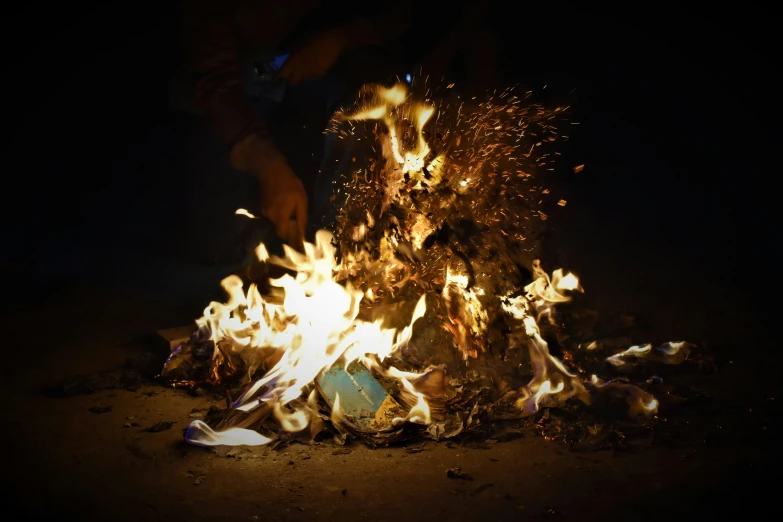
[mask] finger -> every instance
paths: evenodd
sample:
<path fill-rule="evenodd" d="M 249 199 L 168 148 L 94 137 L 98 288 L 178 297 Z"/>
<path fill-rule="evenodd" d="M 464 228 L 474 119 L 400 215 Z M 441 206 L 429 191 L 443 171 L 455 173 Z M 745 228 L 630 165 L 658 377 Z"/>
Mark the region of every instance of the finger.
<path fill-rule="evenodd" d="M 280 205 L 274 205 L 267 211 L 267 216 L 270 221 L 274 225 L 276 234 L 281 238 L 284 238 L 287 231 L 287 220 L 283 218 L 283 214 Z"/>
<path fill-rule="evenodd" d="M 282 239 L 286 239 L 288 234 L 289 222 L 289 218 L 280 218 L 278 215 L 274 221 L 273 221 L 275 225 L 276 231 L 278 238 Z"/>

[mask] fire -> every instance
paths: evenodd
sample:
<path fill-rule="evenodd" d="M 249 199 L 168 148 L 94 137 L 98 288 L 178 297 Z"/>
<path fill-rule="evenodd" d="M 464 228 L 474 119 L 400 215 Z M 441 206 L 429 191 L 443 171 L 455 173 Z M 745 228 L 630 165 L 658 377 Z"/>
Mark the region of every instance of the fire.
<path fill-rule="evenodd" d="M 253 219 L 257 219 L 257 217 L 245 209 L 244 208 L 240 208 L 235 211 L 235 215 L 240 215 Z"/>
<path fill-rule="evenodd" d="M 628 383 L 582 377 L 552 354 L 539 326 L 546 320 L 555 324 L 555 306 L 571 301 L 573 293 L 584 291 L 577 276 L 559 269 L 548 275 L 536 259 L 532 263 L 533 280 L 520 291 L 513 283 L 491 284 L 499 266 L 514 266 L 508 251 L 487 255 L 483 270 L 450 238 L 467 233 L 445 228 L 455 208 L 469 209 L 480 227 L 511 243 L 524 243 L 527 223 L 510 215 L 512 209 L 476 203 L 479 193 L 488 198 L 490 188 L 513 205 L 525 199 L 524 191 L 541 190 L 528 186 L 530 176 L 518 157 L 527 158 L 547 138 L 518 154 L 515 148 L 536 118 L 546 132 L 554 132 L 542 109 L 524 110 L 518 97 L 502 93 L 503 103 L 489 103 L 483 113 L 465 117 L 459 105 L 457 119 L 468 131 L 443 130 L 444 143 L 430 144 L 425 128 L 437 111 L 433 105 L 412 99 L 404 85 L 390 87 L 369 86 L 363 89 L 364 101 L 356 111 L 338 113 L 333 122 L 354 126 L 355 122 L 375 123 L 374 133 L 381 146 L 380 168 L 354 171 L 353 185 L 364 198 L 354 198 L 354 208 L 340 215 L 342 226 L 337 235 L 323 229 L 316 233 L 314 243 L 305 242 L 302 253 L 284 245 L 284 257 L 271 256 L 262 243 L 255 249 L 259 262 L 281 267 L 290 273 L 269 281 L 271 292 L 264 296 L 255 283 L 246 288 L 239 276 L 229 276 L 220 283 L 228 295 L 226 303 L 211 302 L 197 323 L 214 344 L 212 379 L 218 381 L 217 369 L 234 355 L 244 360 L 247 386 L 231 407 L 246 413 L 265 408 L 286 432 L 299 432 L 323 418 L 338 427 L 352 422 L 342 409 L 339 394 L 334 397 L 330 418 L 318 413 L 317 378 L 338 364 L 360 363 L 373 372 L 397 381 L 409 407 L 407 414 L 394 416 L 390 424 L 433 424 L 443 403 L 448 382 L 446 366 L 430 367 L 422 372 L 402 370 L 392 364 L 394 358 L 404 361 L 413 336 L 414 324 L 422 318 L 437 318 L 440 332 L 446 331 L 465 366 L 486 354 L 490 324 L 500 316 L 510 330 L 509 343 L 526 346 L 533 377 L 513 393 L 513 402 L 521 418 L 574 397 L 590 405 L 588 389 L 623 395 L 632 415 L 655 415 L 659 405 L 654 396 Z M 201 421 L 194 421 L 185 438 L 197 445 L 264 445 L 274 439 L 240 426 L 217 431 Z M 634 346 L 605 360 L 618 368 L 635 358 L 653 359 L 674 365 L 688 357 L 691 344 L 669 343 L 654 350 L 651 345 Z M 384 314 L 368 319 L 362 308 L 390 309 L 395 300 L 417 302 L 405 327 L 391 328 Z M 439 237 L 446 237 L 433 255 L 425 251 Z M 236 214 L 256 219 L 247 209 L 237 209 Z M 504 128 L 505 118 L 517 123 Z M 545 220 L 546 216 L 536 209 L 533 214 Z M 516 145 L 502 146 L 504 139 Z"/>
<path fill-rule="evenodd" d="M 689 355 L 693 345 L 689 343 L 680 341 L 682 342 L 669 342 L 657 347 L 654 351 L 651 344 L 647 344 L 640 346 L 632 346 L 621 352 L 607 358 L 606 361 L 615 366 L 621 367 L 626 365 L 628 359 L 638 359 L 655 360 L 667 364 L 681 364 Z"/>
<path fill-rule="evenodd" d="M 431 416 L 429 406 L 424 395 L 416 390 L 410 382 L 406 379 L 402 377 L 401 382 L 407 391 L 411 393 L 417 397 L 417 403 L 409 412 L 405 418 L 395 418 L 393 422 L 396 423 L 407 421 L 426 425 L 431 423 Z"/>
<path fill-rule="evenodd" d="M 334 275 L 340 271 L 330 232 L 318 231 L 315 244 L 306 243 L 303 255 L 286 245 L 284 259 L 269 258 L 262 244 L 257 251 L 260 261 L 271 261 L 295 271 L 295 276 L 287 274 L 270 282 L 272 286 L 284 290 L 284 300 L 280 305 L 262 297 L 256 285 L 251 285 L 245 294 L 240 277 L 230 276 L 221 283 L 229 296 L 228 303 L 211 303 L 197 322 L 199 326 L 208 328 L 215 344 L 228 340 L 233 350 L 248 360 L 278 360 L 264 376 L 253 383 L 231 406 L 247 413 L 264 404 L 270 405 L 276 418 L 286 431 L 297 432 L 308 426 L 312 413 L 307 407 L 288 411 L 285 407 L 301 396 L 321 372 L 330 368 L 339 360 L 348 364 L 357 360 L 371 367 L 377 366 L 407 343 L 411 336 L 414 322 L 425 314 L 426 308 L 425 298 L 420 299 L 409 325 L 400 331 L 383 327 L 381 321 L 369 322 L 359 319 L 359 306 L 365 294 L 348 283 L 341 286 Z M 188 431 L 187 441 L 202 445 L 237 444 L 264 444 L 271 441 L 250 430 L 233 428 L 225 432 L 214 432 L 202 422 L 194 422 Z M 418 393 L 421 403 L 411 410 L 408 420 L 429 423 L 429 411 L 422 395 Z M 415 393 L 409 381 L 403 376 L 401 384 Z M 393 367 L 384 371 L 391 376 L 402 374 Z M 254 373 L 257 368 L 251 367 L 249 371 Z"/>
<path fill-rule="evenodd" d="M 455 274 L 447 267 L 446 278 L 442 294 L 443 300 L 447 305 L 449 322 L 444 324 L 444 328 L 452 333 L 457 341 L 458 346 L 465 359 L 478 357 L 478 350 L 484 351 L 481 339 L 488 320 L 487 314 L 477 297 L 484 292 L 481 288 L 470 288 L 468 276 Z"/>
<path fill-rule="evenodd" d="M 639 415 L 649 416 L 657 413 L 659 404 L 655 397 L 635 386 L 627 383 L 617 382 L 606 382 L 602 380 L 595 375 L 591 376 L 591 384 L 597 389 L 618 393 L 625 398 L 630 407 L 629 414 L 632 417 Z"/>
<path fill-rule="evenodd" d="M 504 309 L 522 324 L 534 369 L 534 376 L 517 401 L 517 406 L 526 414 L 532 414 L 537 411 L 543 398 L 554 395 L 560 401 L 576 396 L 586 404 L 590 403 L 589 397 L 580 379 L 568 370 L 560 360 L 550 354 L 547 342 L 542 338 L 538 324 L 538 318 L 548 316 L 552 313 L 555 304 L 570 301 L 570 297 L 560 292 L 567 290 L 582 290 L 577 278 L 572 274 L 563 275 L 562 270 L 556 270 L 551 280 L 537 262 L 533 268 L 536 279 L 525 288 L 526 294 L 515 298 L 507 298 L 503 304 Z"/>

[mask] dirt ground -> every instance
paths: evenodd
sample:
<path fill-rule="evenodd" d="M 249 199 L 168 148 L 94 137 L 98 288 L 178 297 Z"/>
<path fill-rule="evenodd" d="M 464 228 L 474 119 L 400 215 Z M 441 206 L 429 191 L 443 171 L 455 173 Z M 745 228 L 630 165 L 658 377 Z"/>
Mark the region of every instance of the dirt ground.
<path fill-rule="evenodd" d="M 751 340 L 755 330 L 741 303 L 698 277 L 688 258 L 670 256 L 670 271 L 659 273 L 641 254 L 650 248 L 628 238 L 619 257 L 611 251 L 622 224 L 580 205 L 577 197 L 560 227 L 558 245 L 569 244 L 568 257 L 579 266 L 587 292 L 598 296 L 595 303 L 645 311 L 656 326 L 653 340 L 682 339 L 735 346 L 736 357 L 722 363 L 717 380 L 733 408 L 722 416 L 725 434 L 694 446 L 675 450 L 655 447 L 628 452 L 571 453 L 564 445 L 537 437 L 477 446 L 429 442 L 421 452 L 402 447 L 372 450 L 355 444 L 346 452 L 328 442 L 313 446 L 295 445 L 279 450 L 261 449 L 227 453 L 185 445 L 183 435 L 191 411 L 208 408 L 208 399 L 149 383 L 133 391 L 111 390 L 67 398 L 48 397 L 46 390 L 75 375 L 119 368 L 138 351 L 143 334 L 191 321 L 227 267 L 197 268 L 134 257 L 130 251 L 100 281 L 50 290 L 45 298 L 37 298 L 38 287 L 21 293 L 24 281 L 18 281 L 16 310 L 6 315 L 5 331 L 12 339 L 4 354 L 8 364 L 3 384 L 4 489 L 19 520 L 264 520 L 516 520 L 561 518 L 575 520 L 698 520 L 727 515 L 748 515 L 766 507 L 772 483 L 763 478 L 776 469 L 770 443 L 777 429 L 773 413 L 774 362 Z M 472 480 L 449 479 L 446 470 L 459 466 Z M 584 239 L 585 225 L 614 232 Z M 172 428 L 154 433 L 146 430 L 159 422 L 173 422 Z"/>

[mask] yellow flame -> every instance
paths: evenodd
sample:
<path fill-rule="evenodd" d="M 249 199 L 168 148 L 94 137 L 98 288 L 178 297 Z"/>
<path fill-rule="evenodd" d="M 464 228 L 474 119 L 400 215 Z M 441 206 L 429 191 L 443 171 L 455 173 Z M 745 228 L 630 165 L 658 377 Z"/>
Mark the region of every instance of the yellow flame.
<path fill-rule="evenodd" d="M 253 410 L 264 402 L 270 405 L 275 417 L 284 429 L 291 432 L 301 431 L 308 426 L 312 414 L 305 408 L 292 408 L 290 403 L 302 396 L 305 388 L 340 359 L 348 363 L 359 360 L 369 366 L 376 365 L 395 353 L 411 339 L 414 322 L 426 313 L 426 301 L 424 295 L 419 299 L 409 325 L 400 331 L 383 327 L 381 321 L 370 322 L 358 319 L 359 305 L 365 294 L 349 284 L 343 286 L 336 281 L 335 274 L 341 269 L 337 262 L 331 234 L 326 231 L 318 231 L 315 244 L 306 243 L 303 254 L 287 248 L 285 259 L 270 258 L 262 245 L 255 251 L 260 259 L 277 263 L 296 270 L 296 276 L 287 275 L 270 281 L 270 285 L 283 289 L 285 294 L 282 304 L 264 299 L 255 285 L 251 285 L 245 294 L 240 277 L 230 275 L 221 282 L 229 297 L 226 303 L 211 302 L 198 324 L 210 328 L 213 342 L 229 341 L 235 352 L 243 356 L 259 350 L 272 350 L 279 354 L 279 360 L 262 378 L 257 380 L 238 398 L 233 407 L 245 411 Z M 227 444 L 226 432 L 210 431 L 199 425 L 191 431 L 189 440 L 197 444 Z M 409 416 L 412 422 L 430 422 L 425 400 L 421 395 L 421 400 Z M 251 438 L 242 443 L 265 443 L 259 438 Z M 234 441 L 240 432 L 231 432 Z M 339 416 L 339 403 L 335 410 Z"/>
<path fill-rule="evenodd" d="M 270 256 L 269 255 L 267 250 L 264 244 L 260 243 L 256 249 L 255 252 L 258 259 L 260 261 L 264 262 L 268 260 Z"/>
<path fill-rule="evenodd" d="M 242 215 L 252 219 L 257 219 L 257 217 L 245 209 L 244 208 L 240 208 L 235 211 L 236 216 L 237 215 Z"/>
<path fill-rule="evenodd" d="M 685 342 L 670 342 L 658 347 L 653 351 L 652 345 L 648 344 L 640 346 L 632 346 L 621 352 L 607 358 L 606 361 L 615 366 L 625 366 L 627 358 L 634 358 L 651 360 L 655 360 L 667 364 L 679 364 L 688 358 L 692 344 Z"/>
<path fill-rule="evenodd" d="M 426 158 L 430 153 L 430 149 L 424 136 L 424 127 L 435 112 L 434 106 L 421 103 L 413 104 L 410 115 L 413 122 L 416 135 L 416 146 L 410 151 L 402 152 L 399 138 L 400 126 L 403 119 L 395 117 L 392 109 L 399 107 L 408 99 L 408 89 L 402 84 L 397 84 L 389 88 L 378 86 L 369 86 L 364 89 L 374 94 L 363 108 L 354 113 L 343 116 L 349 120 L 378 120 L 384 123 L 389 133 L 391 155 L 403 174 L 421 171 L 424 167 Z"/>
<path fill-rule="evenodd" d="M 389 88 L 380 88 L 378 91 L 379 96 L 384 100 L 395 106 L 401 105 L 407 99 L 407 90 L 403 84 L 396 84 Z"/>
<path fill-rule="evenodd" d="M 542 316 L 549 315 L 556 304 L 569 301 L 571 297 L 561 294 L 561 290 L 582 290 L 577 278 L 571 274 L 564 276 L 562 270 L 555 270 L 551 278 L 541 269 L 539 261 L 533 262 L 533 270 L 536 280 L 524 288 L 528 294 L 504 299 L 501 307 L 514 318 L 521 321 L 527 340 L 531 361 L 534 368 L 534 375 L 521 396 L 517 401 L 517 406 L 522 410 L 524 415 L 530 415 L 538 411 L 541 400 L 551 395 L 561 402 L 575 396 L 588 405 L 590 401 L 589 396 L 582 383 L 576 375 L 570 372 L 560 360 L 549 352 L 548 345 L 541 335 L 537 319 Z M 559 384 L 552 386 L 553 379 Z"/>
<path fill-rule="evenodd" d="M 388 109 L 385 105 L 381 105 L 381 106 L 370 108 L 352 115 L 351 115 L 350 119 L 355 120 L 381 120 L 385 118 Z"/>
<path fill-rule="evenodd" d="M 342 411 L 340 405 L 340 400 L 339 393 L 336 393 L 334 403 L 332 407 L 332 410 L 330 418 L 331 422 L 335 424 L 339 424 L 343 417 Z"/>
<path fill-rule="evenodd" d="M 659 404 L 658 400 L 651 394 L 634 385 L 621 382 L 605 382 L 593 374 L 590 381 L 596 389 L 603 390 L 623 394 L 629 406 L 629 417 L 635 417 L 639 415 L 652 416 L 658 412 Z"/>
<path fill-rule="evenodd" d="M 668 355 L 674 355 L 678 353 L 683 349 L 688 347 L 689 343 L 684 342 L 670 342 L 658 349 Z"/>
<path fill-rule="evenodd" d="M 539 300 L 550 305 L 556 303 L 562 303 L 570 301 L 571 297 L 562 293 L 562 291 L 583 291 L 578 279 L 574 274 L 564 274 L 562 269 L 558 269 L 554 271 L 551 278 L 540 268 L 540 261 L 536 260 L 533 265 L 533 271 L 536 278 L 532 283 L 525 287 L 525 291 Z"/>
<path fill-rule="evenodd" d="M 421 295 L 408 325 L 399 330 L 384 327 L 381 320 L 365 321 L 358 318 L 361 300 L 375 301 L 373 288 L 362 291 L 349 284 L 339 284 L 337 274 L 351 270 L 337 261 L 331 233 L 319 230 L 313 243 L 305 243 L 303 253 L 284 245 L 284 258 L 272 257 L 262 243 L 254 250 L 259 261 L 277 264 L 295 272 L 269 282 L 283 293 L 283 301 L 266 299 L 253 284 L 245 293 L 241 279 L 233 275 L 220 282 L 228 295 L 227 303 L 210 303 L 197 323 L 208 328 L 215 343 L 228 342 L 232 350 L 243 356 L 259 351 L 274 354 L 275 364 L 237 399 L 232 406 L 245 412 L 267 404 L 284 431 L 297 432 L 320 422 L 314 389 L 304 406 L 300 399 L 310 383 L 340 360 L 347 364 L 357 361 L 389 378 L 397 379 L 407 393 L 416 398 L 416 403 L 405 416 L 392 421 L 431 424 L 431 413 L 427 398 L 412 385 L 426 374 L 403 371 L 381 364 L 411 341 L 414 323 L 427 312 L 425 296 Z M 502 307 L 517 322 L 516 328 L 525 335 L 535 375 L 520 391 L 516 404 L 525 416 L 537 412 L 544 401 L 563 401 L 575 396 L 589 404 L 589 397 L 581 380 L 550 352 L 537 323 L 543 316 L 552 320 L 554 305 L 572 300 L 570 292 L 584 292 L 576 275 L 557 269 L 549 276 L 536 260 L 533 265 L 534 281 L 525 287 L 526 295 L 503 298 Z M 364 92 L 370 96 L 356 113 L 341 115 L 346 120 L 377 120 L 385 125 L 387 132 L 380 137 L 388 186 L 399 192 L 403 179 L 414 191 L 437 186 L 448 171 L 444 154 L 429 159 L 432 152 L 425 137 L 425 126 L 435 113 L 434 106 L 409 100 L 408 89 L 400 83 L 391 87 L 367 86 Z M 443 325 L 453 332 L 466 359 L 477 356 L 475 340 L 482 338 L 489 317 L 479 298 L 485 292 L 468 277 L 447 267 L 441 300 L 446 304 L 451 325 Z M 402 239 L 388 233 L 380 241 L 380 262 L 387 264 L 377 272 L 388 277 L 393 270 L 394 252 L 403 251 L 412 258 L 435 228 L 424 214 L 405 224 L 410 236 Z M 236 428 L 217 433 L 201 421 L 195 421 L 188 430 L 187 440 L 201 445 L 234 444 L 264 445 L 272 440 L 253 431 Z M 624 393 L 632 416 L 657 414 L 659 403 L 652 395 L 631 384 L 601 381 L 594 375 L 591 382 L 595 389 Z M 658 347 L 654 353 L 651 345 L 633 346 L 607 359 L 611 364 L 622 365 L 625 357 L 650 358 L 654 356 L 673 364 L 689 356 L 689 343 L 679 342 Z M 360 222 L 350 232 L 352 242 L 363 242 L 379 217 L 394 199 L 393 193 L 382 204 L 381 214 L 366 213 L 366 223 Z M 481 178 L 465 171 L 453 183 L 464 193 Z M 331 411 L 331 421 L 337 425 L 345 420 L 337 394 Z M 240 208 L 235 214 L 257 219 L 252 213 Z M 599 349 L 598 343 L 592 342 L 585 349 Z"/>
<path fill-rule="evenodd" d="M 409 381 L 405 378 L 401 378 L 400 380 L 404 388 L 410 393 L 417 397 L 417 402 L 415 406 L 411 408 L 408 414 L 405 418 L 395 418 L 393 422 L 396 423 L 406 421 L 419 424 L 424 424 L 426 425 L 431 423 L 431 416 L 430 409 L 423 394 L 417 391 Z"/>

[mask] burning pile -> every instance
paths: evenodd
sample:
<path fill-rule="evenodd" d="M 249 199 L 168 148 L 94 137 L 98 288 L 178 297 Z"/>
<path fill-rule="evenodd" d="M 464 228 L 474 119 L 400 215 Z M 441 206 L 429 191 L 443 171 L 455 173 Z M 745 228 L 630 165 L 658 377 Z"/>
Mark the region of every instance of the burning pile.
<path fill-rule="evenodd" d="M 559 269 L 548 275 L 534 256 L 544 214 L 540 206 L 548 190 L 537 183 L 532 173 L 555 161 L 545 147 L 558 138 L 558 122 L 564 118 L 565 108 L 550 110 L 525 102 L 529 95 L 508 90 L 471 109 L 457 99 L 434 104 L 414 99 L 403 86 L 365 86 L 354 109 L 336 114 L 329 130 L 339 143 L 341 179 L 332 199 L 332 231 L 320 230 L 302 253 L 286 246 L 284 258 L 270 256 L 263 243 L 256 251 L 261 273 L 280 276 L 256 278 L 247 288 L 238 275 L 221 282 L 229 301 L 208 305 L 192 340 L 173 351 L 161 375 L 174 385 L 206 383 L 242 393 L 211 419 L 191 423 L 186 439 L 198 445 L 261 445 L 291 434 L 311 441 L 327 427 L 341 440 L 353 435 L 375 446 L 415 435 L 444 439 L 501 420 L 530 418 L 543 407 L 564 406 L 572 398 L 587 406 L 593 397 L 621 397 L 631 417 L 656 415 L 659 400 L 626 379 L 603 381 L 595 374 L 608 368 L 631 367 L 636 359 L 654 359 L 671 365 L 686 360 L 692 347 L 685 342 L 631 347 L 606 359 L 597 343 L 586 343 L 568 335 L 555 306 L 570 301 L 572 293 L 583 291 L 576 276 Z M 555 341 L 560 359 L 549 351 Z"/>

